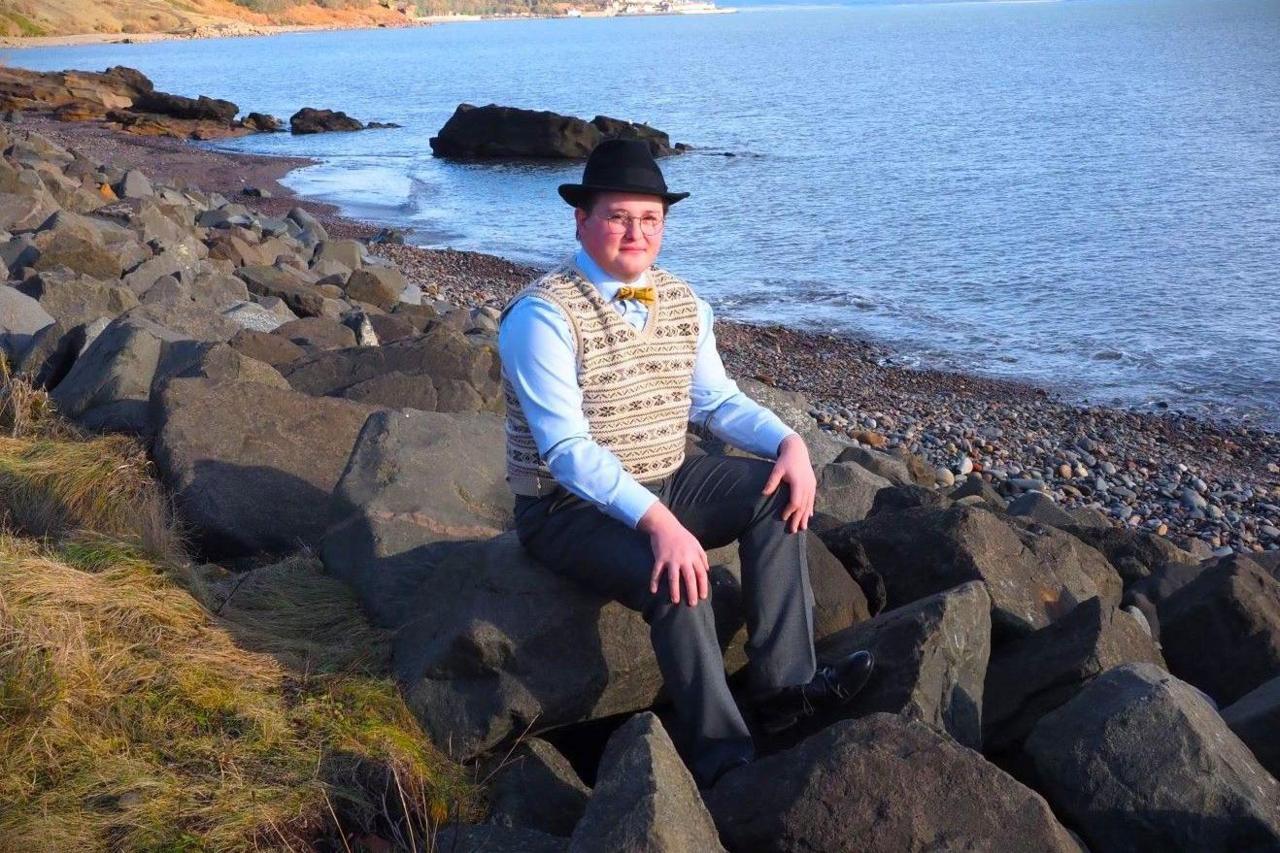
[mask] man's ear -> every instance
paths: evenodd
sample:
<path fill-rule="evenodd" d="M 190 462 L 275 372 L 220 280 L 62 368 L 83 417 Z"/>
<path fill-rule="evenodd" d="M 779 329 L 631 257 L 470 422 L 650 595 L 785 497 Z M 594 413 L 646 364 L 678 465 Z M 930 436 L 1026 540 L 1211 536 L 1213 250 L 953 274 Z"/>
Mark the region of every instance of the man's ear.
<path fill-rule="evenodd" d="M 575 227 L 575 239 L 581 240 L 581 228 L 589 214 L 581 208 L 574 207 Z"/>

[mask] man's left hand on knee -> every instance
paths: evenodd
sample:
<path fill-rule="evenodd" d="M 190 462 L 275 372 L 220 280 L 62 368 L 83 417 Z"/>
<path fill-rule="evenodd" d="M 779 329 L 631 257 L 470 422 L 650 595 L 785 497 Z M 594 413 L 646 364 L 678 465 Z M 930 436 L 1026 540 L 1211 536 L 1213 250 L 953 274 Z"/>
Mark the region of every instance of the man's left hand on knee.
<path fill-rule="evenodd" d="M 772 495 L 782 482 L 789 486 L 789 500 L 782 513 L 789 533 L 805 530 L 813 513 L 816 495 L 816 480 L 806 445 L 799 435 L 793 433 L 782 440 L 779 446 L 777 460 L 763 490 L 763 494 Z"/>

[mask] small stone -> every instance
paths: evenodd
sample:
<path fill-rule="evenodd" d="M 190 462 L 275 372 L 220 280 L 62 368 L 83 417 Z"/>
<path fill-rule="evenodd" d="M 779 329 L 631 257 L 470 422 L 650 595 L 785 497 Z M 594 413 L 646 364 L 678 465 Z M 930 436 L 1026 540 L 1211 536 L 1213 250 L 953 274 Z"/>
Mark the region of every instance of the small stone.
<path fill-rule="evenodd" d="M 1072 475 L 1072 468 L 1070 464 L 1064 463 L 1058 467 L 1058 475 L 1064 479 L 1069 479 Z"/>
<path fill-rule="evenodd" d="M 1181 493 L 1181 502 L 1189 509 L 1203 509 L 1208 505 L 1206 499 L 1192 489 L 1188 488 L 1184 488 Z"/>
<path fill-rule="evenodd" d="M 961 475 L 966 475 L 970 473 L 974 470 L 973 460 L 967 456 L 961 458 L 958 467 L 958 473 Z"/>

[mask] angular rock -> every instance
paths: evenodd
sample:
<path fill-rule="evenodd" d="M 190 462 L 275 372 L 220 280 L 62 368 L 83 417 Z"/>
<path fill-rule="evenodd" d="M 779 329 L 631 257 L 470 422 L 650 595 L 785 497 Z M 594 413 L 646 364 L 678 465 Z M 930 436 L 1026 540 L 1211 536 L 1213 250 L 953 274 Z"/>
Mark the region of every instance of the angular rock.
<path fill-rule="evenodd" d="M 851 462 L 859 465 L 868 471 L 889 481 L 892 485 L 899 486 L 909 485 L 915 482 L 905 461 L 899 457 L 858 446 L 844 448 L 836 459 L 837 463 Z"/>
<path fill-rule="evenodd" d="M 834 462 L 823 467 L 819 470 L 815 509 L 845 523 L 861 520 L 867 516 L 879 491 L 891 486 L 890 481 L 868 470 L 855 462 Z"/>
<path fill-rule="evenodd" d="M 1082 601 L 1098 595 L 1109 605 L 1120 604 L 1121 579 L 1101 554 L 1070 535 L 1047 526 L 1015 524 L 983 508 L 956 505 L 944 510 L 920 508 L 878 514 L 821 535 L 825 543 L 847 567 L 858 553 L 854 543 L 862 548 L 873 569 L 884 578 L 890 607 L 896 607 L 971 580 L 985 581 L 991 594 L 993 627 L 999 637 L 1024 635 L 1051 623 Z"/>
<path fill-rule="evenodd" d="M 36 386 L 48 390 L 56 386 L 66 375 L 86 342 L 84 326 L 69 327 L 62 322 L 55 322 L 35 334 L 17 366 L 18 370 L 28 376 Z"/>
<path fill-rule="evenodd" d="M 431 574 L 433 564 L 454 551 L 458 541 L 490 538 L 511 526 L 512 498 L 505 481 L 505 427 L 501 418 L 490 413 L 380 412 L 374 413 L 362 427 L 332 497 L 321 554 L 329 572 L 350 584 L 377 624 L 397 626 L 413 613 L 407 610 L 413 593 Z"/>
<path fill-rule="evenodd" d="M 239 302 L 226 307 L 221 311 L 222 315 L 230 319 L 242 328 L 263 333 L 269 333 L 287 321 L 278 314 L 259 304 L 248 302 Z"/>
<path fill-rule="evenodd" d="M 1115 668 L 1094 679 L 1076 697 L 1038 722 L 1026 743 L 1043 791 L 1056 810 L 1078 828 L 1093 849 L 1112 851 L 1184 850 L 1213 851 L 1280 849 L 1280 783 L 1270 776 L 1198 691 L 1152 664 L 1131 664 Z"/>
<path fill-rule="evenodd" d="M 348 116 L 344 112 L 304 107 L 291 116 L 289 120 L 291 133 L 296 134 L 309 134 L 338 131 L 355 131 L 364 129 L 364 125 L 359 121 Z"/>
<path fill-rule="evenodd" d="M 173 491 L 183 517 L 193 525 L 204 552 L 211 557 L 233 557 L 293 551 L 302 545 L 316 545 L 323 531 L 324 509 L 345 465 L 358 432 L 373 409 L 349 401 L 315 398 L 255 382 L 225 383 L 208 379 L 173 379 L 157 397 L 156 416 L 159 428 L 152 455 L 164 483 Z"/>
<path fill-rule="evenodd" d="M 200 341 L 224 342 L 229 340 L 243 328 L 233 320 L 196 303 L 185 296 L 144 303 L 123 313 L 120 318 L 141 318 L 169 329 L 182 337 Z"/>
<path fill-rule="evenodd" d="M 916 484 L 909 484 L 880 489 L 876 493 L 866 517 L 899 510 L 922 507 L 945 509 L 953 502 L 939 491 Z"/>
<path fill-rule="evenodd" d="M 650 851 L 654 853 L 723 852 L 715 826 L 694 781 L 658 718 L 647 712 L 634 716 L 611 736 L 600 763 L 599 779 L 588 803 L 586 812 L 574 831 L 569 849 L 573 853 L 594 853 L 598 851 Z"/>
<path fill-rule="evenodd" d="M 147 434 L 150 427 L 148 406 L 153 382 L 165 361 L 178 356 L 181 351 L 194 344 L 171 331 L 142 318 L 122 318 L 111 323 L 89 345 L 50 395 L 61 414 L 92 430 Z"/>
<path fill-rule="evenodd" d="M 55 322 L 54 318 L 33 298 L 9 286 L 0 285 L 0 350 L 9 360 L 10 365 L 20 361 L 38 333 Z"/>
<path fill-rule="evenodd" d="M 231 347 L 245 355 L 279 369 L 306 356 L 306 352 L 303 348 L 279 335 L 242 328 L 229 342 Z"/>
<path fill-rule="evenodd" d="M 348 299 L 373 305 L 384 310 L 390 310 L 399 302 L 399 298 L 406 286 L 405 278 L 399 270 L 380 267 L 370 266 L 352 272 L 346 282 L 345 290 Z"/>
<path fill-rule="evenodd" d="M 1060 620 L 1024 638 L 997 648 L 990 659 L 984 691 L 983 714 L 983 743 L 988 752 L 1002 753 L 1018 747 L 1038 720 L 1074 697 L 1094 678 L 1108 670 L 1127 663 L 1149 663 L 1165 668 L 1164 660 L 1151 637 L 1131 615 L 1113 607 L 1104 607 L 1098 598 L 1085 601 Z"/>
<path fill-rule="evenodd" d="M 567 760 L 549 743 L 539 738 L 524 738 L 493 776 L 488 788 L 490 811 L 488 821 L 494 825 L 530 829 L 556 836 L 569 837 L 585 811 L 591 791 L 580 779 Z"/>
<path fill-rule="evenodd" d="M 1042 492 L 1033 491 L 1022 494 L 1011 500 L 1007 507 L 1008 514 L 1022 517 L 1061 529 L 1073 526 L 1077 523 L 1076 519 L 1061 507 L 1049 496 Z"/>
<path fill-rule="evenodd" d="M 1196 564 L 1197 559 L 1167 539 L 1146 530 L 1114 527 L 1109 524 L 1099 527 L 1080 524 L 1077 518 L 1075 523 L 1061 527 L 1090 546 L 1099 550 L 1118 571 L 1127 588 L 1159 571 L 1169 563 Z"/>
<path fill-rule="evenodd" d="M 951 501 L 957 501 L 967 497 L 978 497 L 982 503 L 995 510 L 1002 512 L 1006 510 L 1007 502 L 994 489 L 990 484 L 975 474 L 970 474 L 963 483 L 953 489 L 947 496 Z"/>
<path fill-rule="evenodd" d="M 299 278 L 296 271 L 291 271 L 272 266 L 247 266 L 236 270 L 236 275 L 244 280 L 249 292 L 258 296 L 279 298 L 298 316 L 324 316 L 324 296 Z"/>
<path fill-rule="evenodd" d="M 1236 555 L 1226 558 L 1159 604 L 1160 637 L 1171 672 L 1210 694 L 1222 706 L 1227 706 L 1280 672 L 1280 581 L 1246 557 Z"/>
<path fill-rule="evenodd" d="M 364 347 L 317 354 L 290 366 L 285 375 L 295 389 L 317 396 L 339 396 L 394 408 L 413 408 L 426 411 L 502 411 L 503 402 L 500 380 L 500 362 L 493 344 L 473 342 L 449 327 L 438 326 L 423 336 L 378 347 Z"/>
<path fill-rule="evenodd" d="M 1263 767 L 1273 776 L 1280 777 L 1280 701 L 1280 674 L 1249 693 L 1221 712 L 1223 719 L 1235 734 L 1246 744 Z"/>
<path fill-rule="evenodd" d="M 356 336 L 349 327 L 330 319 L 315 317 L 306 317 L 286 323 L 273 330 L 271 334 L 283 338 L 293 344 L 308 351 L 324 351 L 354 347 L 356 343 Z"/>
<path fill-rule="evenodd" d="M 937 850 L 998 850 L 1004 853 L 1084 850 L 1056 820 L 1043 798 L 976 754 L 922 723 L 887 714 L 875 714 L 859 720 L 839 722 L 790 749 L 767 757 L 726 775 L 707 796 L 707 803 L 727 847 L 736 853 L 868 853 Z"/>
<path fill-rule="evenodd" d="M 395 315 L 389 314 L 373 314 L 367 318 L 380 345 L 408 339 L 417 335 L 418 331 L 410 322 Z"/>
<path fill-rule="evenodd" d="M 64 271 L 52 271 L 42 273 L 23 282 L 17 290 L 37 300 L 48 313 L 69 326 L 87 323 L 102 317 L 114 318 L 139 304 L 136 295 L 129 289 L 87 277 L 74 275 Z"/>
<path fill-rule="evenodd" d="M 650 648 L 649 629 L 640 615 L 615 602 L 606 602 L 579 585 L 533 562 L 512 531 L 492 539 L 453 547 L 453 553 L 429 568 L 431 581 L 400 608 L 411 619 L 395 634 L 394 665 L 408 703 L 432 740 L 460 758 L 468 758 L 535 723 L 535 731 L 648 707 L 655 699 L 663 682 Z"/>
<path fill-rule="evenodd" d="M 31 266 L 42 271 L 65 267 L 73 271 L 96 279 L 113 280 L 121 277 L 124 267 L 118 252 L 99 241 L 91 239 L 86 235 L 61 229 L 38 233 L 34 243 L 41 254 Z"/>
<path fill-rule="evenodd" d="M 821 659 L 837 659 L 860 649 L 870 650 L 878 661 L 871 681 L 853 700 L 833 713 L 821 716 L 814 725 L 824 725 L 833 719 L 860 716 L 876 712 L 896 713 L 921 721 L 952 736 L 957 742 L 978 750 L 982 745 L 983 690 L 991 647 L 990 597 L 981 583 L 969 583 L 884 614 L 827 638 L 818 645 Z"/>
<path fill-rule="evenodd" d="M 202 378 L 216 380 L 220 383 L 239 382 L 254 382 L 285 390 L 292 390 L 281 374 L 270 366 L 240 353 L 227 344 L 218 342 L 204 345 L 181 368 L 176 368 L 174 377 L 163 377 L 159 386 L 153 386 L 153 394 L 171 378 Z"/>

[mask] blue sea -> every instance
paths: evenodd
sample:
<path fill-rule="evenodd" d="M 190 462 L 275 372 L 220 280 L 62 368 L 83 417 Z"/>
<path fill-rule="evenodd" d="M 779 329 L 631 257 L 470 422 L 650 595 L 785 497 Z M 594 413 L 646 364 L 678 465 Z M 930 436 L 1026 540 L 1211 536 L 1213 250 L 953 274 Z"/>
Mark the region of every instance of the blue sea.
<path fill-rule="evenodd" d="M 137 67 L 167 91 L 215 96 L 286 118 L 302 105 L 343 110 L 360 119 L 399 122 L 401 129 L 302 137 L 261 135 L 218 144 L 255 153 L 302 155 L 319 161 L 286 179 L 296 192 L 337 204 L 351 216 L 412 229 L 415 241 L 550 263 L 572 249 L 572 220 L 554 187 L 578 177 L 580 164 L 458 164 L 432 158 L 428 142 L 460 102 L 495 103 L 592 117 L 601 114 L 648 122 L 697 150 L 663 162 L 669 185 L 694 195 L 671 211 L 662 262 L 691 280 L 722 317 L 774 322 L 880 340 L 910 363 L 1030 380 L 1074 399 L 1185 410 L 1280 428 L 1280 3 L 1275 0 L 1065 0 L 1057 2 L 749 6 L 732 15 L 452 23 L 428 28 L 295 34 L 274 37 L 5 51 L 5 62 L 40 69 Z"/>

